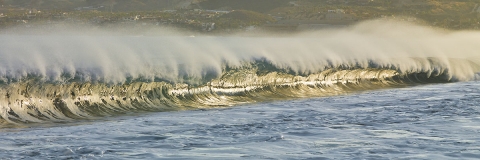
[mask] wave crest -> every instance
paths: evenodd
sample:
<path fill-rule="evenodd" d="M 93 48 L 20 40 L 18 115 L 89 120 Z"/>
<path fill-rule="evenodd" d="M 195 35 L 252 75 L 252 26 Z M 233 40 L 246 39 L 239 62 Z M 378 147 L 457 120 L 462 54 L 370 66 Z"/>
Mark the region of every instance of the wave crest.
<path fill-rule="evenodd" d="M 329 96 L 365 90 L 407 86 L 424 83 L 451 82 L 446 74 L 439 74 L 433 75 L 427 72 L 400 73 L 396 70 L 375 68 L 359 69 L 328 69 L 318 73 L 302 76 L 280 71 L 263 70 L 256 67 L 252 68 L 250 66 L 243 69 L 231 69 L 218 78 L 213 79 L 201 85 L 191 85 L 184 83 L 152 82 L 133 82 L 121 84 L 117 84 L 82 82 L 72 82 L 61 84 L 43 82 L 33 79 L 1 85 L 0 95 L 4 95 L 0 100 L 0 113 L 3 120 L 9 123 L 21 123 L 55 121 L 64 121 L 116 115 L 135 112 L 166 111 L 207 108 L 265 101 L 303 97 L 322 96 Z"/>
<path fill-rule="evenodd" d="M 479 46 L 480 33 L 472 31 L 450 32 L 443 32 L 423 26 L 387 21 L 370 21 L 346 28 L 304 33 L 297 35 L 278 37 L 269 35 L 264 37 L 217 37 L 199 36 L 195 37 L 169 36 L 113 36 L 85 35 L 73 32 L 67 35 L 0 35 L 0 96 L 0 122 L 11 123 L 20 123 L 84 119 L 135 112 L 179 110 L 211 107 L 298 97 L 328 96 L 363 90 L 406 86 L 427 83 L 439 83 L 478 79 L 480 68 Z"/>

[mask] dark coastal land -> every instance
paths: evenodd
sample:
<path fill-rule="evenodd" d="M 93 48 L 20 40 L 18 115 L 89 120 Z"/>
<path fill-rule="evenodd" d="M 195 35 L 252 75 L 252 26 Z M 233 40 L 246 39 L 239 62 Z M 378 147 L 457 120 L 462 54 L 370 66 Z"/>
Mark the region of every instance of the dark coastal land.
<path fill-rule="evenodd" d="M 166 27 L 209 34 L 262 30 L 289 32 L 327 28 L 332 28 L 348 26 L 362 21 L 376 19 L 392 19 L 398 21 L 407 21 L 418 24 L 451 30 L 480 30 L 480 2 L 473 0 L 0 0 L 0 32 L 5 33 L 26 29 L 34 32 L 38 30 L 45 31 L 50 29 L 55 30 L 59 28 L 103 28 L 113 30 L 117 29 L 129 31 L 141 30 L 147 28 Z"/>

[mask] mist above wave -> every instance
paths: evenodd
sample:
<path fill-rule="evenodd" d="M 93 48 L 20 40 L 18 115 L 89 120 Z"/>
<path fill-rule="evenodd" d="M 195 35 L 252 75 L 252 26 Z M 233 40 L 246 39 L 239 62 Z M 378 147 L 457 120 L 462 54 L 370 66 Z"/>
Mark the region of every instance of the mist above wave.
<path fill-rule="evenodd" d="M 78 31 L 63 31 L 59 33 L 36 35 L 0 35 L 0 76 L 4 82 L 16 81 L 35 76 L 42 81 L 65 82 L 74 79 L 78 81 L 91 82 L 123 83 L 132 79 L 140 79 L 146 81 L 155 81 L 159 79 L 174 82 L 199 83 L 205 79 L 218 78 L 226 68 L 244 67 L 259 60 L 265 61 L 277 68 L 288 70 L 297 74 L 317 73 L 330 68 L 379 68 L 394 69 L 401 73 L 410 72 L 430 72 L 435 75 L 447 72 L 452 80 L 471 80 L 480 69 L 480 31 L 443 31 L 423 26 L 393 21 L 368 21 L 346 28 L 315 31 L 285 36 L 279 36 L 267 34 L 260 36 L 244 36 L 240 35 L 224 37 L 218 36 L 203 36 L 191 37 L 177 31 L 169 30 L 155 36 L 126 36 L 109 31 L 82 32 Z"/>

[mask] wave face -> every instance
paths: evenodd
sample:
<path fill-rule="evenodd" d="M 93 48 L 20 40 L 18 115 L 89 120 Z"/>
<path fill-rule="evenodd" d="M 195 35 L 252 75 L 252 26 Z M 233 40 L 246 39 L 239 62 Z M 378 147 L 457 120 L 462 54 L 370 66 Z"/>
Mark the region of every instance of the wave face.
<path fill-rule="evenodd" d="M 431 83 L 442 83 L 471 80 L 475 79 L 480 71 L 480 32 L 442 32 L 420 26 L 395 22 L 372 21 L 357 25 L 350 28 L 304 33 L 299 35 L 276 37 L 272 36 L 260 37 L 186 37 L 176 36 L 150 37 L 81 35 L 74 33 L 66 35 L 46 35 L 36 36 L 4 35 L 0 36 L 0 117 L 0 123 L 23 123 L 53 121 L 65 121 L 115 115 L 134 112 L 179 110 L 205 108 L 300 97 L 325 96 L 342 94 L 357 91 Z"/>

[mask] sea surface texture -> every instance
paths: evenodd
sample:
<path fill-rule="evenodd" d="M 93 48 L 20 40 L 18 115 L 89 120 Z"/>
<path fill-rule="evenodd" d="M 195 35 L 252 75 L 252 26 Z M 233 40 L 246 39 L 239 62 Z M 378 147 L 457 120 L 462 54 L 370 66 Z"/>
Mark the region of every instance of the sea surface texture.
<path fill-rule="evenodd" d="M 402 22 L 384 21 L 370 21 L 344 28 L 286 35 L 183 36 L 179 34 L 135 36 L 109 32 L 84 33 L 77 31 L 42 34 L 12 34 L 0 35 L 0 159 L 473 159 L 480 158 L 479 128 L 480 76 L 480 33 L 473 31 L 444 31 Z"/>
<path fill-rule="evenodd" d="M 480 155 L 480 82 L 463 82 L 462 83 L 440 84 L 365 92 L 350 95 L 259 103 L 239 106 L 231 108 L 157 113 L 113 118 L 106 121 L 88 121 L 69 124 L 57 124 L 31 128 L 5 129 L 0 130 L 1 143 L 0 156 L 4 159 L 478 159 Z"/>

